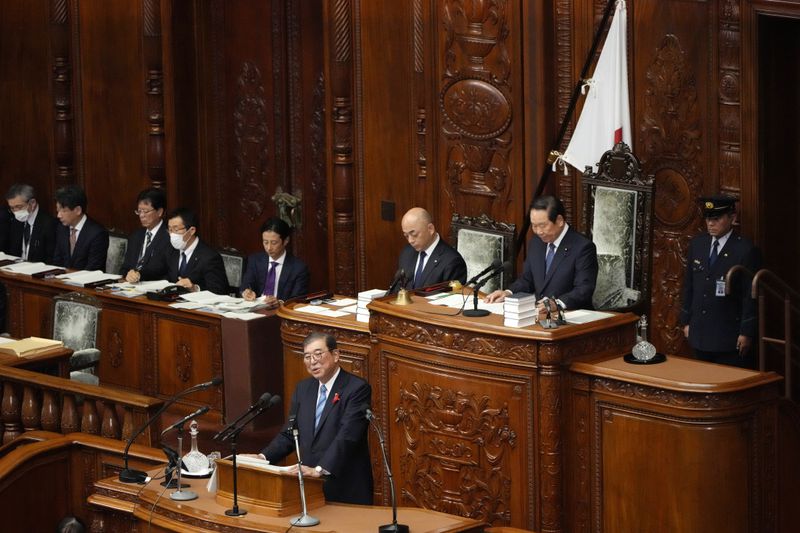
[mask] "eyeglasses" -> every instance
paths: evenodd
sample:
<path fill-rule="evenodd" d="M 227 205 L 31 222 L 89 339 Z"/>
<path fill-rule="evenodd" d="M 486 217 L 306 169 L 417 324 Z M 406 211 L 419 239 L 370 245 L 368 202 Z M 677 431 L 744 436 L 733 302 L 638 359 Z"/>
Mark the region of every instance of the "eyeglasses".
<path fill-rule="evenodd" d="M 148 210 L 141 209 L 137 209 L 133 211 L 136 216 L 139 216 L 146 215 L 154 211 L 156 211 L 157 210 L 152 208 Z"/>
<path fill-rule="evenodd" d="M 178 234 L 182 234 L 186 232 L 186 228 L 184 227 L 177 228 L 173 227 L 168 227 L 168 231 L 169 233 Z"/>
<path fill-rule="evenodd" d="M 309 363 L 313 361 L 316 362 L 320 361 L 325 353 L 329 352 L 331 351 L 327 349 L 323 350 L 318 349 L 313 352 L 308 353 L 304 353 L 304 362 Z"/>
<path fill-rule="evenodd" d="M 25 203 L 12 205 L 9 206 L 9 210 L 13 213 L 14 212 L 21 211 L 27 209 L 30 203 L 30 200 L 26 202 Z"/>

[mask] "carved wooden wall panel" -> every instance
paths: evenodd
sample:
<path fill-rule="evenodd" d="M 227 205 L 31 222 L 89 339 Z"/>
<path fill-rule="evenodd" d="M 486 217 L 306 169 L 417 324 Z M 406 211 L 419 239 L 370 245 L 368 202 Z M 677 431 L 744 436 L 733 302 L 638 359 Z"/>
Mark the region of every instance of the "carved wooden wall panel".
<path fill-rule="evenodd" d="M 526 433 L 526 420 L 531 416 L 536 404 L 531 375 L 490 367 L 456 368 L 442 361 L 422 360 L 403 350 L 385 349 L 380 355 L 382 386 L 387 404 L 384 414 L 384 427 L 389 431 L 391 456 L 398 493 L 398 504 L 418 506 L 482 520 L 497 525 L 521 524 L 526 522 L 533 512 L 532 503 L 512 495 L 528 490 L 533 481 L 532 435 Z"/>

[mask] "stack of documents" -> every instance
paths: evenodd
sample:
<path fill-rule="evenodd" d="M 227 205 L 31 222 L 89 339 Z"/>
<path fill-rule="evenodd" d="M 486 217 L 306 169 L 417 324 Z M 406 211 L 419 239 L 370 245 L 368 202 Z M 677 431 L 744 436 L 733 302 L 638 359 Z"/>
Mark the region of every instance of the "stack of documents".
<path fill-rule="evenodd" d="M 144 281 L 136 283 L 121 282 L 108 285 L 115 295 L 129 297 L 135 297 L 144 295 L 148 292 L 156 292 L 174 284 L 166 280 L 157 280 L 155 281 Z"/>
<path fill-rule="evenodd" d="M 111 274 L 98 270 L 93 271 L 79 270 L 55 276 L 56 278 L 68 284 L 84 287 L 89 286 L 95 286 L 108 282 L 115 281 L 122 277 L 118 274 Z"/>
<path fill-rule="evenodd" d="M 29 337 L 29 338 L 0 343 L 0 353 L 4 353 L 20 357 L 24 357 L 34 355 L 48 351 L 55 348 L 64 346 L 62 341 L 35 337 Z"/>
<path fill-rule="evenodd" d="M 370 290 L 358 292 L 356 316 L 357 321 L 362 322 L 369 322 L 370 313 L 367 306 L 372 300 L 383 296 L 386 292 L 386 290 L 380 289 L 374 289 Z"/>
<path fill-rule="evenodd" d="M 33 263 L 27 262 L 18 262 L 20 263 L 9 264 L 0 268 L 7 272 L 21 274 L 31 275 L 52 270 L 60 268 L 52 265 L 48 265 L 42 262 L 37 262 Z"/>
<path fill-rule="evenodd" d="M 514 293 L 504 299 L 503 306 L 504 322 L 504 326 L 517 328 L 526 327 L 535 324 L 537 320 L 536 299 L 535 295 L 524 293 Z"/>

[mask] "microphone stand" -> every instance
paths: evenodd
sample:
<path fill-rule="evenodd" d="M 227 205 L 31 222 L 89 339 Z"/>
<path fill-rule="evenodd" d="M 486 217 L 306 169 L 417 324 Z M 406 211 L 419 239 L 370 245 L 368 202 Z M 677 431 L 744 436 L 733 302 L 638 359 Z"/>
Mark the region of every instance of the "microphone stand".
<path fill-rule="evenodd" d="M 229 433 L 226 438 L 231 440 L 232 463 L 233 469 L 233 504 L 232 508 L 225 511 L 225 515 L 236 517 L 248 514 L 246 510 L 240 510 L 238 504 L 238 478 L 237 455 L 237 443 L 239 435 L 246 425 L 244 424 Z"/>
<path fill-rule="evenodd" d="M 182 422 L 177 428 L 178 454 L 179 459 L 177 468 L 178 472 L 177 477 L 177 489 L 170 494 L 170 499 L 178 501 L 187 501 L 197 499 L 198 497 L 197 493 L 189 490 L 185 491 L 182 490 L 181 479 L 182 467 L 181 469 L 182 457 L 182 443 L 183 431 L 184 427 Z"/>
<path fill-rule="evenodd" d="M 473 287 L 473 309 L 467 309 L 462 312 L 463 316 L 470 317 L 483 317 L 488 315 L 491 313 L 485 309 L 478 309 L 479 289 L 482 284 L 474 284 Z"/>
<path fill-rule="evenodd" d="M 397 523 L 397 506 L 394 482 L 386 450 L 384 437 L 382 432 L 376 423 L 374 423 L 374 416 L 371 410 L 367 410 L 366 417 L 377 433 L 385 467 L 390 486 L 390 492 L 392 504 L 393 519 L 391 524 L 379 526 L 378 533 L 409 533 L 409 526 Z"/>
<path fill-rule="evenodd" d="M 300 453 L 299 438 L 299 432 L 296 426 L 293 423 L 292 432 L 295 445 L 295 449 L 298 460 L 298 473 L 302 510 L 302 514 L 294 519 L 290 520 L 290 525 L 293 526 L 306 527 L 318 525 L 320 523 L 319 519 L 311 516 L 307 514 L 307 508 L 304 487 L 304 478 L 302 468 L 302 462 Z"/>

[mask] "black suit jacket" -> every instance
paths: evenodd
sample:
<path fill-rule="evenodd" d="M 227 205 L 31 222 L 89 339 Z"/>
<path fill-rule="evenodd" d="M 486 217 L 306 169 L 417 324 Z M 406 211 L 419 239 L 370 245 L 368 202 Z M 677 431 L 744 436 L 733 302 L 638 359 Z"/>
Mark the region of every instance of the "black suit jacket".
<path fill-rule="evenodd" d="M 308 293 L 309 272 L 306 264 L 300 259 L 287 252 L 278 281 L 277 292 L 277 299 L 285 300 Z M 248 257 L 246 270 L 243 276 L 240 292 L 248 288 L 252 290 L 259 296 L 263 293 L 265 280 L 269 267 L 269 256 L 264 252 L 259 252 Z"/>
<path fill-rule="evenodd" d="M 318 429 L 314 431 L 316 404 L 319 383 L 314 377 L 305 379 L 297 384 L 291 400 L 290 413 L 296 413 L 300 450 L 304 465 L 312 467 L 320 466 L 331 474 L 326 478 L 323 488 L 326 501 L 371 505 L 373 501 L 373 481 L 368 442 L 368 424 L 363 409 L 371 403 L 371 387 L 366 381 L 342 369 L 328 394 Z M 293 437 L 287 425 L 262 452 L 271 463 L 278 462 L 295 450 Z"/>
<path fill-rule="evenodd" d="M 40 206 L 37 215 L 31 230 L 30 241 L 27 260 L 31 262 L 39 262 L 52 263 L 56 238 L 56 231 L 59 224 L 58 220 L 47 213 Z M 10 228 L 8 253 L 18 256 L 22 256 L 24 223 L 13 220 Z"/>
<path fill-rule="evenodd" d="M 167 279 L 167 255 L 172 249 L 166 222 L 163 222 L 154 236 L 141 262 L 140 274 L 143 281 Z M 120 274 L 124 276 L 131 270 L 135 270 L 139 262 L 139 256 L 145 241 L 146 228 L 140 228 L 129 236 L 125 257 Z"/>
<path fill-rule="evenodd" d="M 466 264 L 462 256 L 439 236 L 440 240 L 428 259 L 422 272 L 421 281 L 414 283 L 416 265 L 419 254 L 411 245 L 407 244 L 400 253 L 399 262 L 399 268 L 404 270 L 408 281 L 408 287 L 418 288 L 432 285 L 446 281 L 459 280 L 462 284 L 466 282 L 467 272 Z"/>
<path fill-rule="evenodd" d="M 592 296 L 594 292 L 598 273 L 598 265 L 596 247 L 594 243 L 570 227 L 556 250 L 550 270 L 545 275 L 545 261 L 547 245 L 536 235 L 528 241 L 528 251 L 522 276 L 510 285 L 510 290 L 514 292 L 526 292 L 535 294 L 537 298 L 550 297 L 554 296 L 563 302 L 568 309 L 592 309 Z"/>
<path fill-rule="evenodd" d="M 8 209 L 0 209 L 0 250 L 11 255 L 19 255 L 17 254 L 12 254 L 9 248 L 10 229 L 12 220 L 15 220 Z"/>
<path fill-rule="evenodd" d="M 73 255 L 69 254 L 69 245 L 70 227 L 58 224 L 56 231 L 56 244 L 52 264 L 66 268 L 80 270 L 105 270 L 109 240 L 108 233 L 106 229 L 92 219 L 87 217 L 85 224 L 79 233 Z"/>
<path fill-rule="evenodd" d="M 185 277 L 189 279 L 203 290 L 208 290 L 217 294 L 227 294 L 229 287 L 222 258 L 218 252 L 200 240 L 188 262 L 187 269 Z M 167 255 L 167 279 L 172 282 L 177 282 L 180 259 L 180 251 L 171 248 Z"/>
<path fill-rule="evenodd" d="M 736 352 L 737 338 L 740 334 L 754 339 L 757 333 L 756 302 L 751 296 L 750 286 L 753 279 L 745 275 L 739 275 L 729 296 L 716 296 L 716 282 L 724 279 L 728 270 L 735 265 L 741 265 L 755 273 L 760 266 L 760 253 L 749 240 L 733 232 L 722 249 L 718 251 L 718 258 L 712 268 L 708 265 L 712 239 L 707 233 L 695 237 L 690 241 L 684 282 L 680 321 L 681 325 L 689 325 L 689 343 L 693 349 L 712 352 Z"/>

